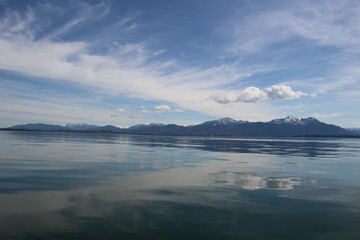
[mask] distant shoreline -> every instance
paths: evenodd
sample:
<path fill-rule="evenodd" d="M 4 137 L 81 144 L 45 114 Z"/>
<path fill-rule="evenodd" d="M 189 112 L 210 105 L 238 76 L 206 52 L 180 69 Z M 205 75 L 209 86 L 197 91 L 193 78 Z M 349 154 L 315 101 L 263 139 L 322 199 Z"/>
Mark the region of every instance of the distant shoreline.
<path fill-rule="evenodd" d="M 181 137 L 191 137 L 224 138 L 237 138 L 260 139 L 273 138 L 278 139 L 295 138 L 299 139 L 306 138 L 313 138 L 311 139 L 320 138 L 327 138 L 331 139 L 338 138 L 360 138 L 360 135 L 313 135 L 295 136 L 297 135 L 291 136 L 254 136 L 236 135 L 238 136 L 230 135 L 232 136 L 226 135 L 187 135 L 165 134 L 145 134 L 130 133 L 110 131 L 89 131 L 83 130 L 79 131 L 73 130 L 40 130 L 18 129 L 0 128 L 0 131 L 15 132 L 27 132 L 50 133 L 69 133 L 92 134 L 105 134 L 118 135 L 141 136 L 158 136 Z"/>
<path fill-rule="evenodd" d="M 58 125 L 41 123 L 31 123 L 2 128 L 3 130 L 12 131 L 52 132 L 61 132 L 65 133 L 69 132 L 80 133 L 105 134 L 121 134 L 132 135 L 155 136 L 213 137 L 234 138 L 289 138 L 287 137 L 297 138 L 359 138 L 360 136 L 357 132 L 352 132 L 338 126 L 321 122 L 313 117 L 303 118 L 297 118 L 289 115 L 287 118 L 275 119 L 268 122 L 251 122 L 226 118 L 204 122 L 196 125 L 183 126 L 174 124 L 166 124 L 156 123 L 135 125 L 128 128 L 122 128 L 111 125 L 102 126 L 90 125 L 85 123 L 77 124 Z"/>

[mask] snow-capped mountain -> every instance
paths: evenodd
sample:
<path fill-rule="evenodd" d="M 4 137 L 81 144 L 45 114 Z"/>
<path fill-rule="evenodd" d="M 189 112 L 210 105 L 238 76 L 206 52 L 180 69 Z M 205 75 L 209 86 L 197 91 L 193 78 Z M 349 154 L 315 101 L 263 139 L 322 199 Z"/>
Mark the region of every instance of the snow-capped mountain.
<path fill-rule="evenodd" d="M 318 120 L 312 117 L 304 118 L 299 119 L 299 118 L 292 116 L 286 116 L 288 117 L 284 118 L 275 119 L 269 122 L 269 123 L 278 124 L 282 124 L 299 125 L 307 125 L 312 123 L 316 123 L 319 122 Z"/>
<path fill-rule="evenodd" d="M 237 123 L 237 121 L 231 118 L 223 118 L 215 121 L 215 125 L 228 125 Z"/>
<path fill-rule="evenodd" d="M 238 121 L 231 118 L 225 117 L 227 118 L 223 118 L 216 120 L 208 121 L 201 124 L 199 125 L 203 125 L 220 126 L 225 126 L 241 123 L 244 121 Z"/>

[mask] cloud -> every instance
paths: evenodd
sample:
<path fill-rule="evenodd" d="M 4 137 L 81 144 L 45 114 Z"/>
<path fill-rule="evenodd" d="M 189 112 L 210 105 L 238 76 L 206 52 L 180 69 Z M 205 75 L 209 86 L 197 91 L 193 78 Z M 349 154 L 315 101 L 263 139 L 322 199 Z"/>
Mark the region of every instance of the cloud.
<path fill-rule="evenodd" d="M 240 23 L 235 19 L 240 19 L 237 15 L 228 22 L 231 26 L 231 29 L 234 34 L 234 39 L 236 39 L 229 50 L 238 54 L 249 54 L 258 52 L 274 44 L 291 39 L 296 37 L 317 43 L 325 46 L 350 47 L 359 46 L 360 30 L 359 24 L 360 18 L 358 13 L 360 4 L 356 1 L 328 1 L 324 3 L 313 1 L 299 1 L 264 11 L 247 18 Z"/>
<path fill-rule="evenodd" d="M 115 111 L 120 112 L 125 112 L 127 110 L 123 108 L 120 108 Z"/>
<path fill-rule="evenodd" d="M 290 86 L 284 85 L 273 85 L 273 86 L 266 88 L 263 90 L 257 87 L 251 86 L 241 90 L 239 94 L 230 93 L 224 94 L 211 95 L 210 98 L 211 99 L 218 103 L 224 104 L 231 103 L 239 102 L 250 103 L 254 103 L 266 98 L 273 100 L 282 99 L 293 99 L 298 98 L 302 96 L 307 96 L 308 94 L 298 91 L 293 91 Z"/>
<path fill-rule="evenodd" d="M 155 111 L 160 112 L 170 112 L 172 110 L 170 106 L 166 105 L 159 105 L 154 107 L 155 109 Z"/>
<path fill-rule="evenodd" d="M 154 112 L 161 112 L 159 113 L 168 112 L 176 112 L 181 113 L 179 112 L 184 112 L 184 110 L 170 107 L 169 105 L 158 105 L 153 108 L 155 109 Z"/>
<path fill-rule="evenodd" d="M 247 103 L 256 102 L 264 98 L 266 95 L 261 89 L 251 86 L 253 87 L 248 87 L 243 90 L 238 96 L 238 101 Z"/>
<path fill-rule="evenodd" d="M 237 102 L 238 100 L 238 96 L 236 94 L 232 93 L 228 93 L 226 94 L 219 94 L 211 95 L 210 98 L 211 99 L 219 103 L 225 104 L 228 103 Z"/>
<path fill-rule="evenodd" d="M 334 118 L 340 116 L 338 115 L 342 115 L 339 113 L 323 114 L 313 113 L 313 116 L 317 118 Z"/>
<path fill-rule="evenodd" d="M 236 63 L 222 64 L 205 67 L 197 66 L 187 66 L 174 59 L 165 59 L 162 53 L 167 49 L 157 49 L 153 48 L 150 41 L 134 41 L 134 34 L 128 31 L 128 27 L 132 24 L 133 20 L 122 21 L 118 19 L 119 24 L 107 25 L 107 27 L 86 37 L 81 34 L 74 34 L 75 38 L 68 38 L 72 33 L 86 29 L 90 29 L 94 21 L 105 19 L 109 8 L 99 5 L 96 11 L 80 11 L 77 16 L 74 9 L 74 17 L 54 27 L 51 17 L 54 13 L 46 14 L 38 9 L 29 7 L 28 13 L 16 12 L 3 15 L 0 19 L 0 69 L 36 77 L 42 81 L 68 82 L 110 93 L 124 94 L 129 97 L 168 102 L 182 108 L 160 109 L 154 111 L 164 111 L 182 112 L 182 109 L 189 109 L 216 116 L 228 116 L 236 118 L 247 114 L 249 120 L 267 117 L 273 112 L 270 106 L 259 106 L 248 107 L 239 103 L 253 101 L 257 98 L 251 90 L 246 91 L 238 96 L 239 112 L 226 109 L 211 101 L 204 102 L 210 93 L 259 73 L 270 71 L 267 67 L 256 65 L 241 66 Z M 96 12 L 104 13 L 101 19 L 96 19 Z M 152 111 L 143 107 L 142 112 Z M 61 9 L 53 11 L 61 13 Z M 138 23 L 136 28 L 142 28 Z"/>
<path fill-rule="evenodd" d="M 359 16 L 360 5 L 358 1 L 347 0 L 341 1 L 328 1 L 324 3 L 304 0 L 288 3 L 249 15 L 242 18 L 236 12 L 226 23 L 228 27 L 223 27 L 231 37 L 233 41 L 228 48 L 228 52 L 244 59 L 248 57 L 260 56 L 264 59 L 271 58 L 273 64 L 286 71 L 298 69 L 300 74 L 302 84 L 310 85 L 308 91 L 313 91 L 312 96 L 320 95 L 329 90 L 341 89 L 355 83 L 359 84 L 359 77 L 352 73 L 350 69 L 358 69 L 360 46 L 360 14 Z M 310 76 L 302 73 L 304 69 L 311 70 Z M 324 78 L 323 83 L 311 80 L 315 78 Z M 316 67 L 310 63 L 317 63 Z M 344 78 L 349 79 L 342 83 Z"/>
<path fill-rule="evenodd" d="M 148 14 L 138 17 L 141 13 L 135 10 L 127 11 L 126 7 L 117 14 L 113 14 L 115 7 L 102 0 L 98 4 L 77 2 L 68 6 L 54 2 L 46 3 L 35 1 L 15 10 L 10 10 L 12 4 L 4 4 L 0 16 L 0 69 L 11 72 L 27 81 L 28 77 L 46 85 L 70 85 L 86 90 L 90 88 L 95 95 L 105 94 L 128 97 L 148 106 L 138 109 L 140 115 L 150 118 L 157 115 L 159 119 L 164 115 L 154 113 L 155 109 L 146 102 L 167 103 L 174 113 L 185 110 L 213 116 L 227 116 L 238 119 L 255 120 L 273 119 L 281 110 L 280 105 L 287 105 L 289 110 L 295 102 L 283 101 L 272 104 L 271 100 L 284 99 L 294 99 L 304 96 L 308 93 L 322 98 L 307 98 L 312 104 L 304 108 L 304 114 L 325 111 L 323 107 L 316 107 L 321 101 L 328 102 L 340 97 L 351 108 L 356 98 L 344 93 L 347 89 L 355 92 L 359 87 L 359 76 L 360 24 L 359 5 L 358 1 L 329 1 L 322 3 L 304 0 L 276 5 L 268 4 L 262 5 L 250 4 L 248 9 L 235 3 L 228 15 L 229 19 L 214 19 L 214 28 L 209 29 L 214 36 L 213 41 L 215 48 L 206 53 L 206 60 L 198 51 L 198 47 L 180 49 L 185 53 L 181 57 L 176 53 L 178 49 L 172 48 L 177 39 L 153 38 L 151 33 L 155 29 L 157 34 L 167 34 L 146 21 Z M 265 80 L 272 85 L 286 82 L 291 88 L 264 85 Z M 224 29 L 235 35 L 226 34 L 217 35 L 217 29 Z M 111 106 L 106 116 L 112 113 L 119 115 Z M 19 112 L 28 110 L 24 101 Z M 52 112 L 55 104 L 49 109 L 42 108 L 44 112 Z M 3 89 L 12 89 L 14 85 L 10 84 Z M 219 25 L 222 21 L 227 24 L 225 28 Z M 15 97 L 7 101 L 17 102 Z M 27 91 L 32 99 L 33 92 Z M 186 60 L 194 56 L 190 62 Z M 195 44 L 199 44 L 194 37 Z M 293 84 L 297 80 L 300 84 Z"/>
<path fill-rule="evenodd" d="M 279 99 L 294 99 L 299 98 L 303 96 L 305 96 L 309 95 L 300 91 L 293 91 L 290 86 L 284 85 L 273 85 L 273 86 L 266 88 L 265 91 L 268 97 L 269 98 L 274 100 Z"/>
<path fill-rule="evenodd" d="M 162 54 L 166 52 L 166 50 L 165 49 L 162 49 L 158 50 L 154 52 L 153 53 L 154 56 L 157 56 Z"/>
<path fill-rule="evenodd" d="M 145 106 L 141 106 L 139 107 L 141 112 L 145 113 L 149 112 L 146 108 Z"/>
<path fill-rule="evenodd" d="M 50 95 L 45 94 L 44 91 L 33 89 L 27 83 L 25 88 L 12 84 L 13 89 L 7 89 L 0 87 L 0 113 L 1 117 L 0 124 L 1 127 L 7 127 L 12 125 L 25 123 L 28 122 L 37 122 L 40 120 L 45 123 L 62 124 L 69 122 L 86 122 L 90 124 L 100 124 L 104 122 L 108 124 L 112 124 L 111 115 L 112 109 L 105 108 L 97 103 L 93 98 L 81 96 L 52 94 Z M 6 119 L 8 117 L 12 119 L 11 121 Z"/>

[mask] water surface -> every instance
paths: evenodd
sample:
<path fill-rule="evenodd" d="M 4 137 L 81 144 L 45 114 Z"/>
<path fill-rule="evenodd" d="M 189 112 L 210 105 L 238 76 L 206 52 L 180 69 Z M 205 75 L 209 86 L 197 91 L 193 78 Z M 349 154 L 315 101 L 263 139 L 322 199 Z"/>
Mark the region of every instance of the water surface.
<path fill-rule="evenodd" d="M 360 239 L 360 139 L 234 139 L 138 136 L 102 134 L 48 133 L 20 132 L 0 132 L 0 239 L 7 239 Z"/>

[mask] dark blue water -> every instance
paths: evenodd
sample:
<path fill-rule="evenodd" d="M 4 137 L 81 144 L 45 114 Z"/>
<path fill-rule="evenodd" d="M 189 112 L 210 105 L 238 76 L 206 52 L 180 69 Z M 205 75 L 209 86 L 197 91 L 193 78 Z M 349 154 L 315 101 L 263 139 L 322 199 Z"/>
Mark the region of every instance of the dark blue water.
<path fill-rule="evenodd" d="M 110 135 L 16 132 L 0 132 L 0 239 L 360 239 L 360 139 L 229 139 Z"/>

